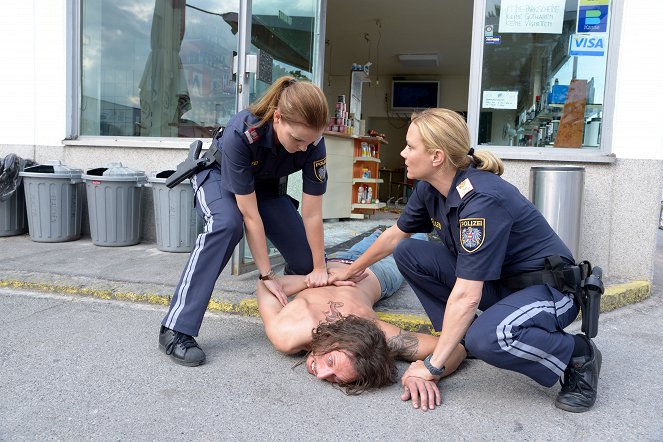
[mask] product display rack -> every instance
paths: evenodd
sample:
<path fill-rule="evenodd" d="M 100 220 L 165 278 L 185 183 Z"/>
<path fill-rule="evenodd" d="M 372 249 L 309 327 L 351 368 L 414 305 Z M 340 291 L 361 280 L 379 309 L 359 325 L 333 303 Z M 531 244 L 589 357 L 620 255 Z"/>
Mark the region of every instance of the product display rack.
<path fill-rule="evenodd" d="M 354 137 L 353 171 L 352 176 L 352 191 L 351 218 L 356 218 L 363 219 L 366 215 L 370 215 L 374 214 L 376 210 L 386 207 L 386 203 L 380 202 L 378 198 L 379 192 L 379 187 L 384 181 L 380 176 L 380 149 L 383 144 L 387 144 L 386 140 L 380 137 Z M 367 189 L 371 188 L 371 197 L 370 202 L 367 198 Z M 360 188 L 364 190 L 363 194 L 364 198 L 359 198 Z"/>

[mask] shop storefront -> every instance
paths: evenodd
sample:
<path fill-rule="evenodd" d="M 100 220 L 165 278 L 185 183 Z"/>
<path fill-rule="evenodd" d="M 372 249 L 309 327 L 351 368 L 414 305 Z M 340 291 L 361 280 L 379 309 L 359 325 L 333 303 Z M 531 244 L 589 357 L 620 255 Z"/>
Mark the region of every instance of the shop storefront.
<path fill-rule="evenodd" d="M 15 69 L 1 74 L 9 94 L 9 105 L 0 110 L 6 123 L 0 136 L 0 156 L 11 152 L 43 162 L 53 158 L 83 169 L 119 160 L 148 172 L 173 168 L 182 158 L 191 138 L 208 138 L 234 114 L 260 95 L 276 77 L 293 74 L 322 85 L 332 107 L 338 94 L 349 88 L 350 74 L 330 88 L 325 81 L 331 74 L 325 42 L 329 1 L 163 0 L 44 0 L 22 5 L 2 19 L 1 37 L 15 44 L 2 47 L 5 60 L 16 60 Z M 475 0 L 471 18 L 470 62 L 466 78 L 458 83 L 462 100 L 441 100 L 438 105 L 465 112 L 475 147 L 491 149 L 507 162 L 505 177 L 527 194 L 530 167 L 543 164 L 583 165 L 587 170 L 585 201 L 581 230 L 580 257 L 602 265 L 610 278 L 650 280 L 663 168 L 663 135 L 654 110 L 663 99 L 663 91 L 657 83 L 653 46 L 656 30 L 654 17 L 663 17 L 663 6 L 654 0 L 626 6 L 624 0 Z M 365 120 L 390 116 L 380 99 L 379 105 L 364 104 Z M 392 78 L 386 78 L 374 93 L 375 98 L 390 95 Z M 238 251 L 232 265 L 239 269 L 248 262 L 244 251 Z M 390 145 L 400 146 L 404 141 L 390 138 Z M 443 93 L 454 88 L 442 80 Z M 290 183 L 296 195 L 297 180 Z"/>

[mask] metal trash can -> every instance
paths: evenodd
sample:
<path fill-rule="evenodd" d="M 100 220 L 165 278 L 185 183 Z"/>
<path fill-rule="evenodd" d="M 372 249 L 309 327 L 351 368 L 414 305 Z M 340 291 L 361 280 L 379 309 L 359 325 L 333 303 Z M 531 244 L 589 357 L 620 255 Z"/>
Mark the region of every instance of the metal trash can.
<path fill-rule="evenodd" d="M 3 201 L 0 198 L 0 237 L 14 236 L 24 234 L 28 229 L 23 183 L 21 183 L 13 194 Z"/>
<path fill-rule="evenodd" d="M 79 239 L 81 235 L 83 196 L 84 185 L 81 178 L 82 170 L 63 166 L 59 160 L 50 160 L 46 164 L 28 167 L 19 174 L 23 179 L 30 237 L 34 242 L 63 242 Z"/>
<path fill-rule="evenodd" d="M 166 185 L 166 179 L 175 171 L 167 170 L 158 173 L 148 179 L 147 187 L 152 187 L 157 241 L 157 249 L 168 252 L 190 252 L 193 248 L 197 235 L 203 231 L 203 221 L 198 215 L 194 207 L 194 193 L 189 180 L 184 181 L 170 190 Z"/>
<path fill-rule="evenodd" d="M 94 244 L 100 246 L 125 246 L 134 245 L 140 242 L 142 211 L 141 207 L 142 191 L 147 179 L 144 171 L 137 171 L 124 167 L 121 162 L 110 164 L 108 168 L 99 168 L 87 170 L 83 177 L 86 184 L 86 189 L 91 237 Z"/>
<path fill-rule="evenodd" d="M 557 233 L 573 254 L 574 259 L 578 260 L 578 256 L 580 237 L 580 229 L 582 218 L 583 199 L 585 175 L 585 168 L 578 166 L 534 166 L 530 172 L 529 195 L 530 200 L 544 216 L 553 229 Z"/>

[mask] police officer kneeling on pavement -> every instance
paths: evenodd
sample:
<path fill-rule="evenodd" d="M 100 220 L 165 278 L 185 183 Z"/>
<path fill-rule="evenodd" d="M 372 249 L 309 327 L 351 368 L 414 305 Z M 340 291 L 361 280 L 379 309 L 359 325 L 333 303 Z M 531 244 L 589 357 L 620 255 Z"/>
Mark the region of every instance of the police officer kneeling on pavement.
<path fill-rule="evenodd" d="M 600 268 L 592 269 L 588 261 L 576 265 L 572 254 L 538 210 L 513 186 L 499 176 L 503 171 L 503 163 L 490 152 L 471 149 L 466 123 L 458 113 L 444 109 L 429 109 L 413 116 L 406 138 L 407 145 L 401 153 L 410 179 L 420 180 L 396 224 L 384 232 L 361 257 L 341 273 L 330 275 L 329 282 L 357 277 L 369 265 L 392 252 L 399 269 L 418 297 L 436 330 L 442 331 L 434 352 L 422 361 L 414 362 L 402 377 L 403 391 L 401 398 L 425 409 L 440 405 L 440 394 L 437 384 L 444 372 L 445 362 L 459 342 L 465 346 L 469 354 L 492 365 L 524 374 L 549 388 L 559 380 L 562 386 L 555 403 L 558 408 L 574 412 L 585 412 L 595 403 L 602 355 L 590 338 L 596 336 L 600 296 L 603 291 Z M 443 244 L 413 240 L 408 237 L 413 233 L 435 230 Z M 584 334 L 568 335 L 564 330 L 577 316 L 582 306 Z"/>
<path fill-rule="evenodd" d="M 183 272 L 160 330 L 159 347 L 177 363 L 188 366 L 196 366 L 205 362 L 205 355 L 193 337 L 197 336 L 216 281 L 229 260 L 245 229 L 248 243 L 255 263 L 266 286 L 284 306 L 287 298 L 271 268 L 266 241 L 267 237 L 279 251 L 287 263 L 286 272 L 294 274 L 307 275 L 306 281 L 311 288 L 326 285 L 328 276 L 325 261 L 322 216 L 322 197 L 326 189 L 326 150 L 322 134 L 328 123 L 328 104 L 320 88 L 310 82 L 298 81 L 292 77 L 282 77 L 275 82 L 260 100 L 231 119 L 223 132 L 215 136 L 209 149 L 202 158 L 198 158 L 202 145 L 199 141 L 192 143 L 190 156 L 166 182 L 170 188 L 190 176 L 194 190 L 196 210 L 205 222 L 204 232 L 199 235 Z M 298 202 L 286 194 L 288 174 L 301 170 L 303 179 L 302 216 L 297 212 Z"/>

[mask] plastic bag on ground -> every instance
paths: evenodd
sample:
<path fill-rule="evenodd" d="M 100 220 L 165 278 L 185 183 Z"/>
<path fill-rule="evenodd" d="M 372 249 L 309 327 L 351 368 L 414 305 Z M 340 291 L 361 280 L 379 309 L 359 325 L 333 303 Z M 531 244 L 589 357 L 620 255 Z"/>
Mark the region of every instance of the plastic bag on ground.
<path fill-rule="evenodd" d="M 12 153 L 3 158 L 0 162 L 0 201 L 7 201 L 16 191 L 21 183 L 22 177 L 19 176 L 19 172 L 23 171 L 27 167 L 35 165 L 36 163 L 29 159 L 24 159 Z"/>

